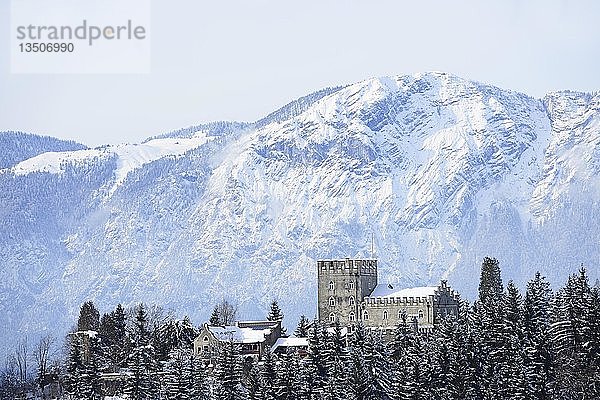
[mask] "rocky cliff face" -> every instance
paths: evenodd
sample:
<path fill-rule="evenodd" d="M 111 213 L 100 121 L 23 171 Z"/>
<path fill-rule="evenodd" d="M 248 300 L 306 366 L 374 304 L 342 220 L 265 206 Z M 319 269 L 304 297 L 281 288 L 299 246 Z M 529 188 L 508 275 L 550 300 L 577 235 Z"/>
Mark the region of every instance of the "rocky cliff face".
<path fill-rule="evenodd" d="M 326 89 L 301 99 L 255 123 L 215 123 L 182 130 L 139 144 L 41 154 L 1 170 L 0 179 L 1 226 L 0 231 L 0 330 L 6 346 L 17 332 L 66 329 L 84 300 L 93 299 L 102 309 L 142 301 L 162 304 L 189 315 L 198 323 L 208 316 L 212 304 L 224 297 L 238 303 L 245 318 L 261 317 L 269 300 L 278 298 L 287 316 L 286 323 L 294 326 L 298 314 L 316 314 L 316 259 L 370 255 L 372 233 L 380 266 L 380 280 L 394 282 L 394 286 L 432 284 L 445 277 L 468 297 L 475 293 L 481 260 L 486 254 L 500 258 L 505 280 L 525 281 L 538 269 L 558 283 L 584 262 L 596 278 L 600 267 L 600 112 L 600 96 L 573 92 L 550 93 L 542 100 L 439 72 L 368 80 L 341 88 Z"/>

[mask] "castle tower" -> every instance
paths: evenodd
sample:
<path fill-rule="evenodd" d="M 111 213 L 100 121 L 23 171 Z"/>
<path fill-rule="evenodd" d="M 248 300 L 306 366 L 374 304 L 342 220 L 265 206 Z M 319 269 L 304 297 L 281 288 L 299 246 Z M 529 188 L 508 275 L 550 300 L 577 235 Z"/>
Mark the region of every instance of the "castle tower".
<path fill-rule="evenodd" d="M 350 325 L 361 319 L 361 305 L 363 298 L 369 295 L 377 285 L 377 259 L 351 259 L 347 258 L 340 260 L 317 260 L 318 289 L 318 319 L 323 322 L 332 323 L 338 320 L 342 326 Z"/>

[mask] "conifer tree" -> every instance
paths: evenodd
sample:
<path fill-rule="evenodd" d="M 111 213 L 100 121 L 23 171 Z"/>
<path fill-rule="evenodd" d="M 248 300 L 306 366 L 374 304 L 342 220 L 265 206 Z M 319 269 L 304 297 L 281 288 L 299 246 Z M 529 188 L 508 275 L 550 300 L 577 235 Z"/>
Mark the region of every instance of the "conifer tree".
<path fill-rule="evenodd" d="M 364 356 L 358 348 L 356 349 L 353 348 L 350 354 L 350 358 L 348 376 L 348 390 L 352 398 L 359 400 L 368 400 L 376 398 L 376 394 L 374 391 L 374 387 L 370 371 Z"/>
<path fill-rule="evenodd" d="M 130 344 L 127 337 L 125 313 L 120 303 L 113 312 L 107 313 L 102 316 L 98 330 L 102 355 L 105 366 L 109 371 L 116 372 L 121 367 L 126 366 L 126 361 L 130 348 Z"/>
<path fill-rule="evenodd" d="M 459 304 L 458 323 L 455 340 L 459 344 L 458 347 L 460 352 L 457 358 L 457 365 L 458 371 L 457 378 L 459 381 L 457 384 L 459 399 L 481 399 L 483 396 L 482 386 L 479 377 L 481 375 L 482 355 L 482 351 L 478 344 L 479 333 L 477 331 L 475 312 L 468 302 L 461 300 Z"/>
<path fill-rule="evenodd" d="M 278 357 L 279 362 L 275 363 L 276 373 L 276 381 L 274 385 L 275 391 L 275 398 L 279 400 L 295 400 L 297 397 L 299 392 L 298 379 L 297 380 L 298 369 L 297 365 L 294 365 L 294 356 L 282 355 Z"/>
<path fill-rule="evenodd" d="M 489 304 L 495 302 L 497 299 L 502 297 L 503 291 L 503 287 L 501 277 L 501 273 L 498 260 L 494 258 L 485 257 L 482 264 L 479 288 L 479 301 L 483 304 Z"/>
<path fill-rule="evenodd" d="M 528 284 L 524 304 L 524 327 L 526 351 L 525 364 L 525 375 L 527 382 L 527 398 L 535 400 L 551 399 L 554 392 L 554 373 L 555 365 L 550 347 L 549 316 L 549 306 L 551 298 L 551 292 L 549 284 L 538 271 Z"/>
<path fill-rule="evenodd" d="M 271 304 L 270 310 L 268 316 L 267 315 L 267 320 L 272 321 L 280 321 L 282 325 L 281 328 L 281 333 L 283 337 L 287 334 L 286 330 L 283 326 L 283 321 L 284 315 L 278 304 L 277 300 L 273 300 Z"/>
<path fill-rule="evenodd" d="M 339 359 L 343 361 L 347 356 L 345 340 L 342 336 L 342 330 L 341 326 L 337 320 L 334 324 L 332 333 L 325 336 L 327 341 L 325 345 L 326 349 L 325 358 L 326 368 L 329 370 L 335 362 Z"/>
<path fill-rule="evenodd" d="M 264 394 L 263 381 L 259 367 L 254 363 L 249 369 L 246 377 L 244 381 L 244 385 L 247 391 L 247 395 L 249 400 L 264 400 Z"/>
<path fill-rule="evenodd" d="M 314 370 L 316 375 L 314 381 L 312 383 L 314 392 L 321 393 L 327 377 L 327 367 L 326 363 L 327 359 L 326 340 L 323 336 L 324 328 L 319 322 L 315 320 L 312 327 L 309 331 L 308 344 L 308 360 Z"/>
<path fill-rule="evenodd" d="M 454 316 L 448 316 L 439 322 L 439 326 L 436 326 L 428 343 L 428 351 L 431 361 L 430 375 L 431 373 L 431 384 L 429 390 L 433 393 L 436 398 L 445 399 L 458 399 L 460 391 L 459 382 L 459 365 L 460 345 L 456 340 L 456 333 L 458 327 Z"/>
<path fill-rule="evenodd" d="M 293 334 L 297 337 L 308 337 L 309 326 L 310 324 L 308 319 L 303 315 L 301 315 L 296 329 Z"/>
<path fill-rule="evenodd" d="M 481 378 L 485 397 L 492 399 L 498 398 L 500 390 L 500 370 L 502 362 L 503 332 L 503 288 L 499 263 L 496 259 L 485 257 L 482 264 L 479 288 L 479 298 L 475 305 L 475 316 L 478 320 L 477 324 L 479 329 L 478 341 L 482 351 L 482 374 Z"/>
<path fill-rule="evenodd" d="M 565 287 L 558 292 L 552 314 L 552 321 L 551 330 L 553 349 L 556 354 L 556 386 L 557 396 L 566 397 L 572 396 L 579 397 L 586 395 L 600 396 L 599 390 L 593 382 L 598 381 L 599 371 L 593 355 L 597 353 L 597 332 L 594 332 L 596 309 L 593 291 L 589 284 L 585 268 L 583 266 L 578 273 L 570 276 Z"/>
<path fill-rule="evenodd" d="M 262 356 L 262 365 L 260 369 L 261 379 L 262 379 L 263 397 L 266 400 L 273 400 L 277 399 L 276 387 L 277 381 L 275 362 L 269 348 L 266 348 Z"/>
<path fill-rule="evenodd" d="M 385 347 L 382 335 L 378 334 L 379 335 L 372 335 L 372 341 L 371 374 L 373 378 L 374 394 L 376 398 L 387 398 L 391 392 L 392 380 L 389 374 L 391 368 L 390 357 L 386 347 Z"/>
<path fill-rule="evenodd" d="M 219 350 L 217 364 L 215 371 L 215 398 L 218 400 L 237 400 L 243 398 L 241 383 L 241 361 L 238 355 L 238 348 L 232 341 L 228 341 L 221 344 Z"/>
<path fill-rule="evenodd" d="M 128 356 L 131 349 L 131 343 L 128 337 L 127 330 L 125 310 L 123 308 L 121 304 L 118 304 L 112 314 L 113 329 L 112 345 L 113 343 L 112 356 L 116 366 L 123 367 L 126 365 Z"/>
<path fill-rule="evenodd" d="M 81 391 L 80 385 L 81 381 L 81 377 L 84 373 L 84 366 L 82 352 L 83 352 L 81 340 L 79 336 L 75 334 L 69 334 L 69 354 L 67 360 L 65 386 L 65 390 L 67 394 L 73 397 L 78 396 Z"/>
<path fill-rule="evenodd" d="M 401 376 L 402 380 L 398 383 L 394 383 L 395 398 L 399 400 L 424 400 L 428 398 L 429 392 L 429 378 L 430 374 L 429 367 L 429 360 L 423 356 L 425 353 L 422 338 L 417 334 L 404 358 L 396 364 L 402 369 Z"/>
<path fill-rule="evenodd" d="M 396 327 L 394 334 L 394 337 L 390 344 L 391 349 L 390 356 L 397 361 L 404 358 L 406 354 L 409 350 L 413 340 L 414 340 L 414 332 L 412 328 L 408 325 L 407 319 L 408 317 L 404 311 L 400 316 L 400 321 Z"/>
<path fill-rule="evenodd" d="M 323 390 L 323 379 L 319 376 L 317 368 L 313 362 L 305 362 L 292 358 L 293 362 L 293 366 L 297 372 L 297 379 L 293 385 L 297 388 L 297 400 L 311 400 L 321 398 Z"/>
<path fill-rule="evenodd" d="M 187 400 L 191 398 L 190 394 L 193 388 L 190 384 L 191 382 L 191 372 L 189 359 L 191 358 L 191 350 L 176 349 L 170 353 L 170 357 L 165 366 L 165 378 L 164 378 L 168 400 Z"/>
<path fill-rule="evenodd" d="M 499 393 L 505 398 L 519 400 L 524 399 L 526 395 L 526 385 L 524 373 L 525 347 L 523 327 L 523 321 L 524 315 L 522 298 L 518 289 L 511 280 L 507 286 L 507 293 L 504 299 L 503 308 L 504 324 L 503 331 L 504 341 L 502 351 L 502 356 L 498 370 Z"/>
<path fill-rule="evenodd" d="M 172 318 L 168 319 L 154 331 L 154 345 L 157 351 L 157 355 L 160 360 L 166 360 L 171 351 L 179 349 L 191 349 L 193 346 L 193 341 L 198 334 L 197 330 L 191 323 L 187 316 L 182 320 L 176 320 Z"/>
<path fill-rule="evenodd" d="M 190 398 L 192 400 L 211 400 L 211 394 L 210 385 L 205 368 L 201 359 L 192 355 L 189 359 L 189 376 L 190 380 L 189 384 Z"/>
<path fill-rule="evenodd" d="M 82 373 L 80 373 L 78 386 L 79 390 L 79 396 L 84 399 L 89 400 L 98 400 L 103 398 L 100 381 L 100 346 L 98 338 L 94 335 L 90 335 L 82 339 L 87 341 L 87 358 L 84 362 Z"/>
<path fill-rule="evenodd" d="M 327 400 L 344 400 L 348 398 L 348 381 L 347 377 L 348 373 L 345 363 L 346 360 L 342 357 L 336 356 L 333 363 L 329 368 L 329 377 L 324 389 L 323 398 Z"/>
<path fill-rule="evenodd" d="M 218 306 L 216 306 L 214 307 L 209 320 L 209 324 L 212 326 L 217 326 L 221 325 L 220 320 Z"/>
<path fill-rule="evenodd" d="M 128 359 L 128 366 L 132 374 L 127 381 L 125 392 L 130 398 L 143 400 L 148 399 L 152 399 L 158 391 L 159 387 L 159 383 L 157 377 L 159 366 L 156 360 L 154 348 L 151 343 L 151 336 L 148 327 L 147 314 L 144 305 L 141 304 L 137 307 L 136 318 L 132 335 L 134 343 L 134 347 Z"/>
<path fill-rule="evenodd" d="M 79 317 L 77 323 L 77 331 L 98 331 L 99 326 L 100 322 L 100 316 L 99 312 L 92 301 L 86 301 L 81 307 Z"/>

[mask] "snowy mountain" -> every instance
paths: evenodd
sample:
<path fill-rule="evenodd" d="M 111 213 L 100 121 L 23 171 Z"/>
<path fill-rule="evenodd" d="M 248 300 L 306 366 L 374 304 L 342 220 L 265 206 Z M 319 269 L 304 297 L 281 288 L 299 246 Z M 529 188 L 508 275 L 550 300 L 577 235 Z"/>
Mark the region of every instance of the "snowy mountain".
<path fill-rule="evenodd" d="M 394 287 L 435 284 L 443 277 L 470 298 L 475 292 L 482 258 L 488 254 L 500 259 L 504 277 L 522 283 L 539 269 L 557 284 L 584 262 L 595 279 L 600 269 L 600 95 L 571 92 L 554 92 L 541 99 L 440 73 L 425 74 L 377 78 L 342 87 L 326 89 L 298 100 L 254 123 L 212 123 L 172 132 L 136 145 L 106 146 L 94 149 L 47 149 L 42 146 L 27 156 L 4 164 L 0 174 L 0 333 L 6 349 L 18 333 L 67 330 L 83 301 L 92 299 L 105 311 L 119 303 L 130 304 L 142 301 L 168 306 L 200 323 L 209 315 L 212 305 L 223 297 L 238 303 L 243 317 L 263 317 L 268 302 L 277 297 L 291 327 L 302 312 L 312 318 L 316 309 L 315 259 L 370 255 L 372 232 L 380 268 L 380 281 L 394 283 Z"/>
<path fill-rule="evenodd" d="M 0 169 L 8 168 L 13 166 L 17 163 L 45 152 L 51 152 L 68 151 L 84 149 L 86 147 L 73 141 L 66 141 L 46 136 L 42 136 L 27 134 L 22 132 L 6 131 L 0 133 L 0 147 L 2 151 L 0 154 Z"/>

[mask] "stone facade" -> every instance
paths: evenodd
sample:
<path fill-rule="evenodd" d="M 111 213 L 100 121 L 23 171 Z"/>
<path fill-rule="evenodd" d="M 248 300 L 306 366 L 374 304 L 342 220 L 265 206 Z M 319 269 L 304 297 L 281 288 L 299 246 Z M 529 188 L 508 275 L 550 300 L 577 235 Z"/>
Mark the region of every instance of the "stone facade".
<path fill-rule="evenodd" d="M 439 318 L 449 314 L 458 315 L 459 296 L 443 281 L 437 286 L 412 288 L 399 290 L 385 284 L 377 284 L 377 260 L 371 259 L 354 260 L 346 259 L 342 260 L 317 260 L 318 280 L 318 318 L 323 322 L 331 324 L 338 320 L 343 326 L 350 327 L 360 321 L 369 327 L 390 331 L 401 322 L 404 313 L 410 322 L 416 324 L 418 329 L 430 329 L 436 324 Z"/>
<path fill-rule="evenodd" d="M 347 258 L 343 260 L 323 260 L 317 261 L 318 290 L 318 318 L 323 321 L 333 322 L 337 319 L 343 325 L 350 325 L 360 319 L 361 305 L 362 300 L 372 292 L 377 284 L 377 260 L 372 259 L 352 260 Z"/>

